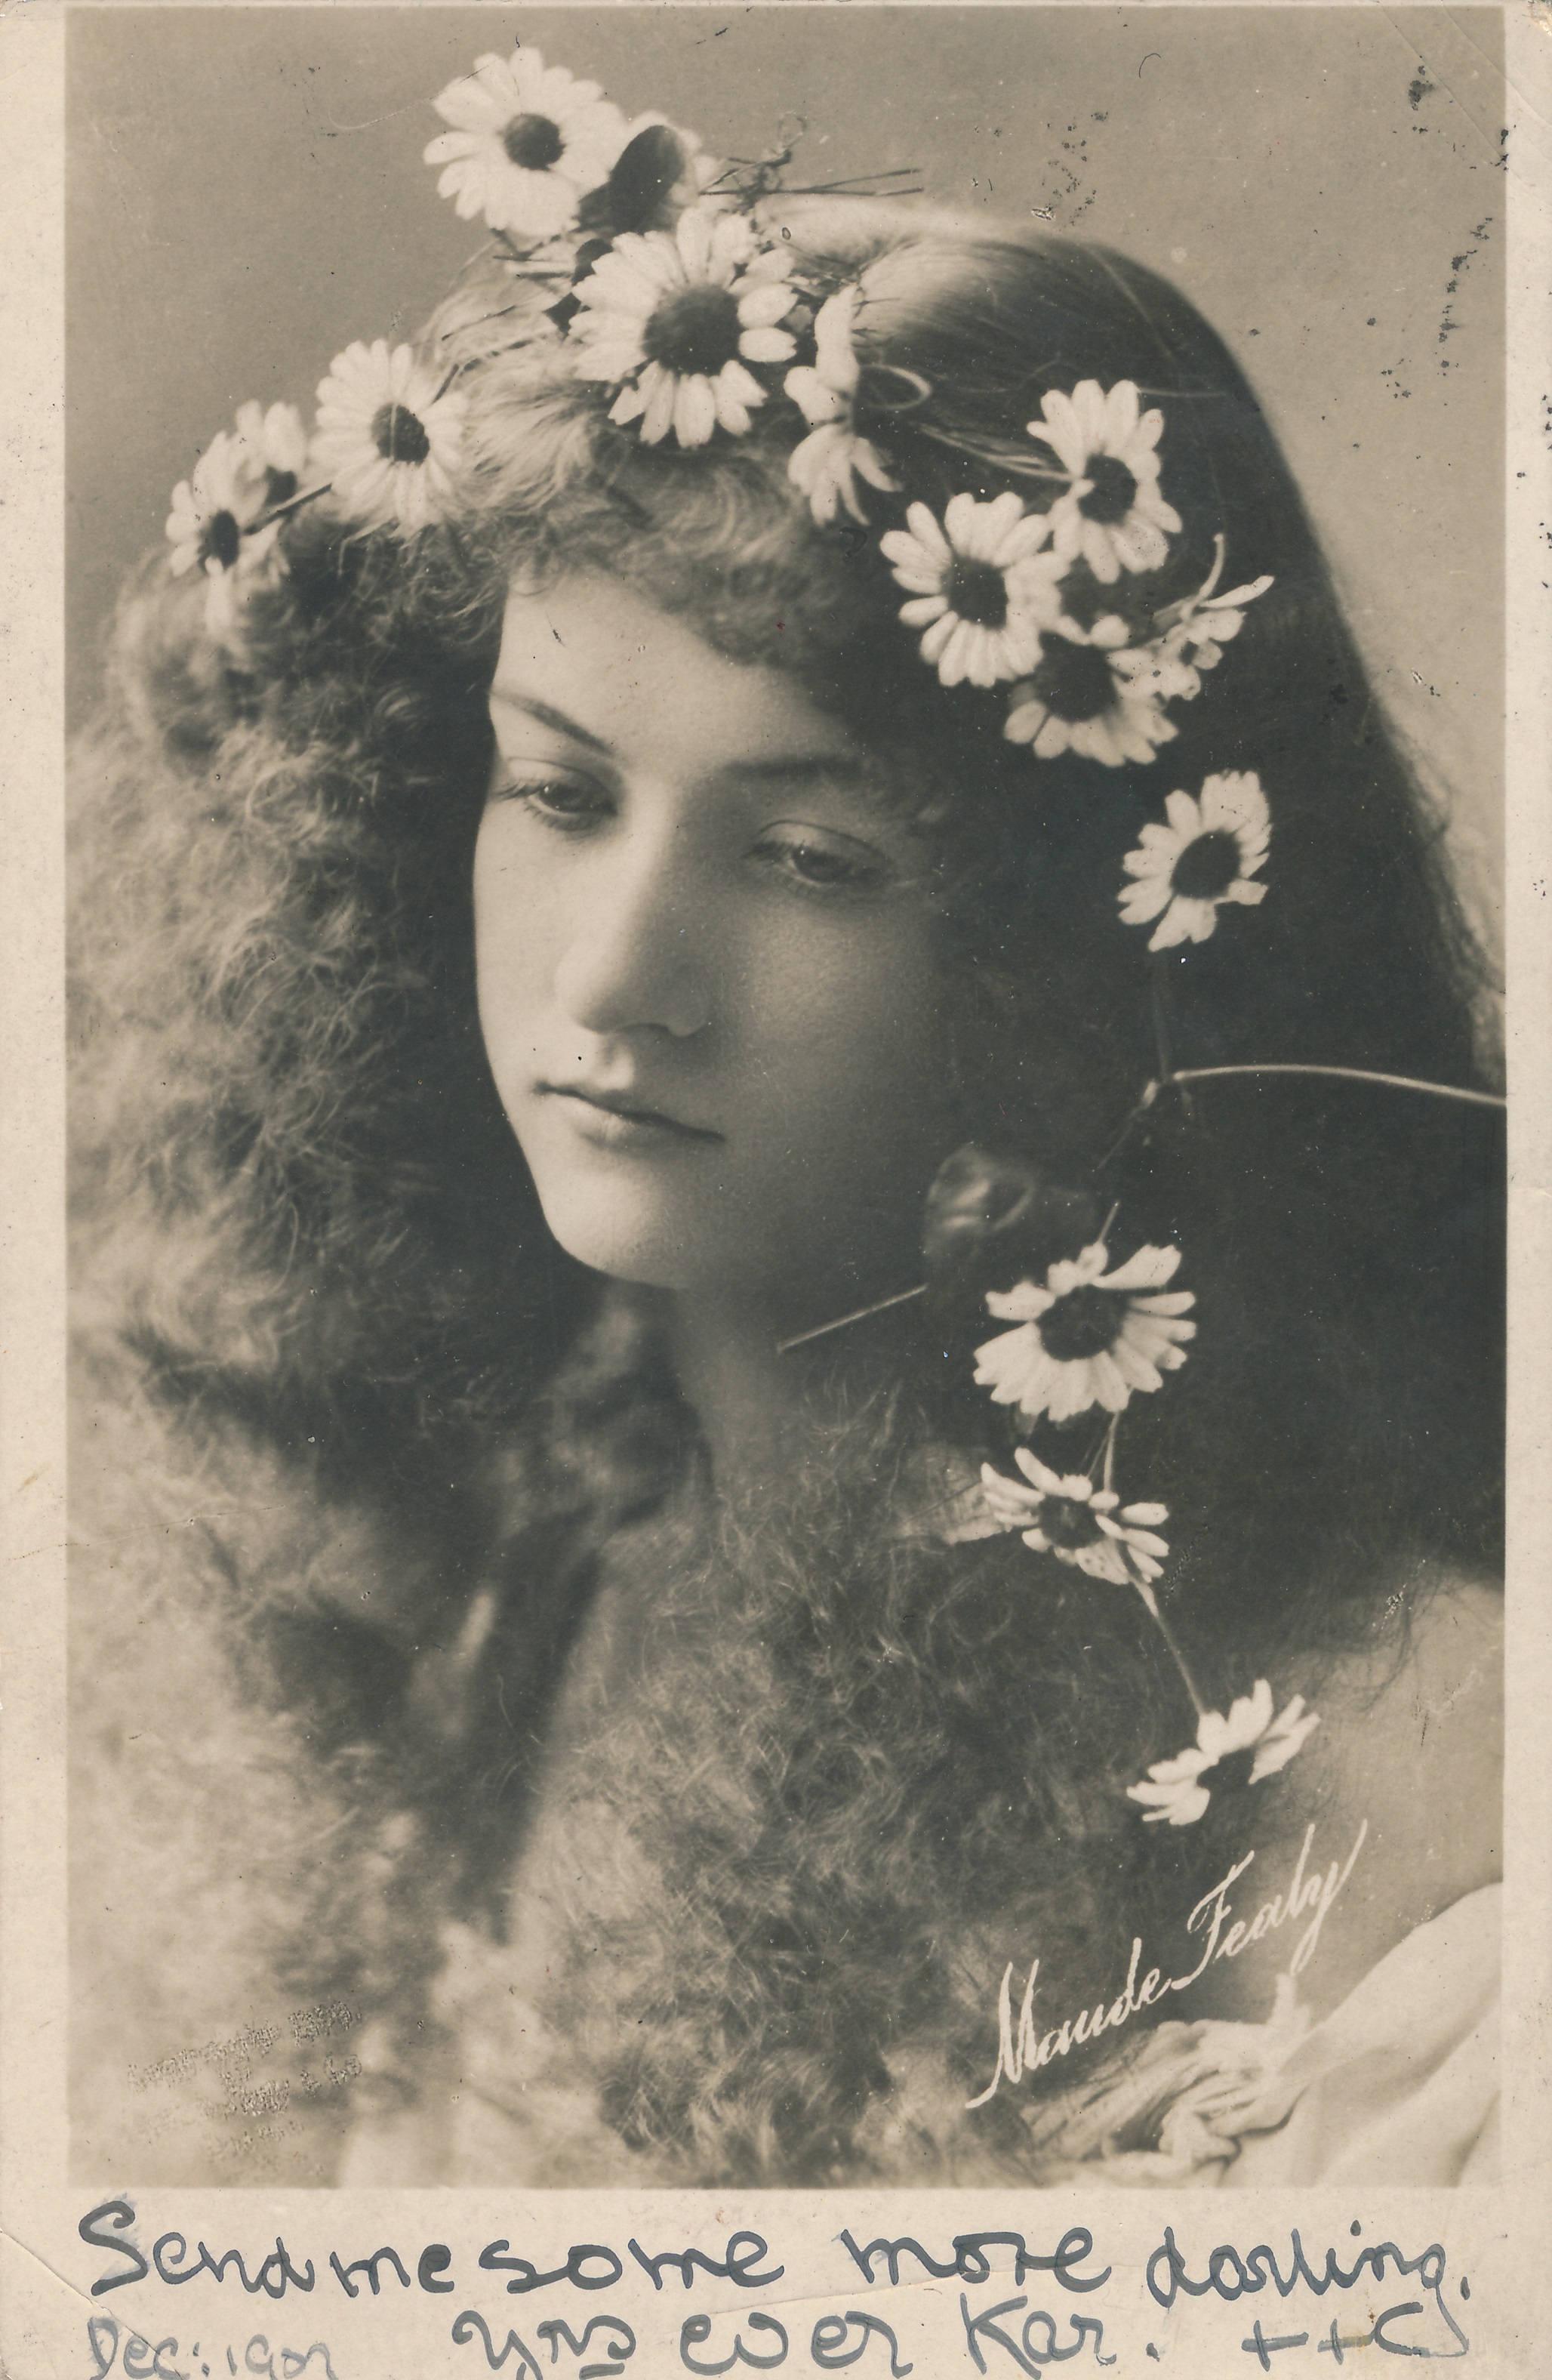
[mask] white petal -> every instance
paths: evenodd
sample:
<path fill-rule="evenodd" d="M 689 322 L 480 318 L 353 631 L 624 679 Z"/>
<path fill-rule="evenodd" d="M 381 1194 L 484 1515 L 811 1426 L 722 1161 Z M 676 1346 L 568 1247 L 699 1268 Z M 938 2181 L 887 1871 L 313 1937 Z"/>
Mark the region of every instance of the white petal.
<path fill-rule="evenodd" d="M 1122 1291 L 1159 1289 L 1173 1277 L 1182 1260 L 1180 1247 L 1144 1245 L 1122 1266 L 1103 1276 L 1102 1285 L 1108 1290 Z"/>
<path fill-rule="evenodd" d="M 1025 1280 L 1006 1293 L 988 1292 L 984 1300 L 988 1313 L 997 1318 L 1025 1322 L 1035 1320 L 1047 1312 L 1054 1301 L 1048 1290 Z"/>
<path fill-rule="evenodd" d="M 1073 403 L 1064 393 L 1049 391 L 1041 401 L 1045 426 L 1034 421 L 1026 425 L 1028 435 L 1052 446 L 1070 478 L 1079 478 L 1091 448 Z"/>
<path fill-rule="evenodd" d="M 975 650 L 976 630 L 972 625 L 952 613 L 945 615 L 952 624 L 950 634 L 938 653 L 938 666 L 940 682 L 947 687 L 962 683 L 968 674 Z"/>
<path fill-rule="evenodd" d="M 614 423 L 624 425 L 640 418 L 645 411 L 646 398 L 640 387 L 634 384 L 628 384 L 619 392 L 610 409 L 608 419 Z"/>
<path fill-rule="evenodd" d="M 680 218 L 674 235 L 683 269 L 688 281 L 702 281 L 711 277 L 715 219 L 705 207 L 697 205 L 686 209 Z"/>
<path fill-rule="evenodd" d="M 1149 883 L 1139 883 L 1127 887 L 1118 897 L 1121 906 L 1122 922 L 1129 926 L 1140 926 L 1158 917 L 1168 905 L 1170 898 L 1169 884 L 1161 879 Z M 1157 946 L 1150 941 L 1150 948 Z"/>
<path fill-rule="evenodd" d="M 731 435 L 741 436 L 747 434 L 751 425 L 749 409 L 728 384 L 725 367 L 711 384 L 718 423 Z"/>
<path fill-rule="evenodd" d="M 746 407 L 757 408 L 765 402 L 765 392 L 759 382 L 737 359 L 732 359 L 722 366 L 717 377 L 721 391 L 729 397 Z"/>
<path fill-rule="evenodd" d="M 812 427 L 819 427 L 843 419 L 848 409 L 844 398 L 826 382 L 813 367 L 802 365 L 790 370 L 783 380 L 783 394 L 797 406 Z"/>
<path fill-rule="evenodd" d="M 755 247 L 754 233 L 749 220 L 745 214 L 703 209 L 711 226 L 710 247 L 708 267 L 709 277 L 721 285 L 728 286 L 738 268 L 750 263 Z"/>
<path fill-rule="evenodd" d="M 645 401 L 640 435 L 644 443 L 654 444 L 665 438 L 673 423 L 677 389 L 676 376 L 654 362 L 642 372 L 640 384 Z"/>
<path fill-rule="evenodd" d="M 717 425 L 717 406 L 710 381 L 705 376 L 697 374 L 680 378 L 673 404 L 673 426 L 678 443 L 683 447 L 699 446 L 709 443 Z"/>
<path fill-rule="evenodd" d="M 784 282 L 764 285 L 757 284 L 736 293 L 739 322 L 746 327 L 767 327 L 779 323 L 792 310 L 795 296 L 790 285 Z"/>
<path fill-rule="evenodd" d="M 1139 417 L 1138 391 L 1134 382 L 1128 380 L 1118 382 L 1109 391 L 1104 407 L 1104 430 L 1108 452 L 1119 455 L 1138 426 Z"/>
<path fill-rule="evenodd" d="M 1138 1348 L 1134 1338 L 1129 1341 L 1123 1330 L 1110 1350 L 1107 1360 L 1112 1362 L 1123 1379 L 1135 1390 L 1155 1391 L 1163 1386 L 1161 1374 Z"/>
<path fill-rule="evenodd" d="M 1000 564 L 1004 560 L 1002 548 L 1019 529 L 1026 517 L 1023 500 L 1015 493 L 1007 491 L 989 504 L 980 508 L 976 532 L 984 559 Z"/>
<path fill-rule="evenodd" d="M 951 498 L 945 509 L 943 519 L 944 530 L 954 550 L 968 555 L 976 554 L 976 516 L 978 508 L 973 496 L 967 493 L 959 493 Z M 907 516 L 913 528 L 916 528 L 912 508 Z"/>
<path fill-rule="evenodd" d="M 1184 904 L 1173 900 L 1147 943 L 1148 952 L 1155 953 L 1178 946 L 1189 938 L 1189 920 L 1184 912 Z"/>
<path fill-rule="evenodd" d="M 795 351 L 795 341 L 792 334 L 779 328 L 758 326 L 743 333 L 739 340 L 739 354 L 752 361 L 771 364 L 786 361 Z"/>
<path fill-rule="evenodd" d="M 1134 512 L 1125 522 L 1114 525 L 1109 528 L 1112 549 L 1123 565 L 1134 574 L 1160 568 L 1168 557 L 1168 547 L 1164 536 Z"/>
<path fill-rule="evenodd" d="M 961 624 L 957 616 L 945 604 L 942 611 L 928 628 L 921 640 L 920 652 L 924 661 L 935 665 L 940 662 L 956 630 Z"/>
<path fill-rule="evenodd" d="M 1107 585 L 1115 583 L 1120 577 L 1120 567 L 1109 527 L 1085 518 L 1081 519 L 1080 550 L 1096 578 Z"/>
<path fill-rule="evenodd" d="M 1133 1315 L 1175 1318 L 1189 1312 L 1195 1305 L 1194 1293 L 1184 1291 L 1172 1291 L 1146 1294 L 1133 1294 L 1129 1299 L 1128 1312 Z"/>
<path fill-rule="evenodd" d="M 1106 397 L 1097 380 L 1090 378 L 1078 382 L 1073 392 L 1073 411 L 1084 439 L 1085 452 L 1090 455 L 1104 451 L 1109 418 Z"/>
<path fill-rule="evenodd" d="M 1013 565 L 1032 557 L 1048 546 L 1052 532 L 1049 515 L 1025 512 L 1000 542 L 994 558 L 1000 567 L 1011 571 Z M 1053 559 L 1049 575 L 1058 577 L 1061 574 L 1055 566 Z"/>

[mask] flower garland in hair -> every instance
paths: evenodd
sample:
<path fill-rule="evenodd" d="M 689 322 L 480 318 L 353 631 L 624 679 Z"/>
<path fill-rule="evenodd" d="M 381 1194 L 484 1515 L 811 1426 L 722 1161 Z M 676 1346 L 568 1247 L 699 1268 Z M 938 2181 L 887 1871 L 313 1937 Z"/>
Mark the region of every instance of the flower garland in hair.
<path fill-rule="evenodd" d="M 1108 1245 L 1115 1214 L 1074 1257 L 1061 1257 L 983 1297 L 989 1317 L 1012 1326 L 976 1347 L 975 1378 L 995 1402 L 1012 1408 L 1023 1425 L 1064 1426 L 1098 1407 L 1109 1418 L 1089 1469 L 1059 1474 L 1025 1443 L 1013 1447 L 1016 1479 L 986 1463 L 981 1471 L 981 1507 L 968 1526 L 1019 1531 L 1025 1544 L 1101 1584 L 1132 1588 L 1164 1639 L 1197 1717 L 1195 1740 L 1126 1790 L 1148 1823 L 1194 1824 L 1207 1811 L 1213 1790 L 1236 1781 L 1247 1786 L 1281 1771 L 1319 1724 L 1297 1696 L 1279 1713 L 1269 1681 L 1261 1679 L 1224 1714 L 1207 1707 L 1156 1593 L 1170 1548 L 1157 1532 L 1170 1515 L 1157 1500 L 1122 1501 L 1114 1484 L 1120 1422 L 1134 1395 L 1158 1392 L 1185 1362 L 1196 1330 L 1194 1293 L 1173 1286 L 1183 1258 L 1180 1248 L 1143 1245 L 1112 1268 Z M 1209 939 L 1224 905 L 1259 905 L 1267 890 L 1259 878 L 1270 847 L 1270 810 L 1257 776 L 1243 772 L 1208 777 L 1196 798 L 1178 789 L 1166 798 L 1166 823 L 1150 821 L 1122 862 L 1122 923 L 1154 926 L 1151 952 Z M 1212 583 L 1180 617 L 1195 619 Z M 967 1152 L 952 1161 L 964 1177 Z"/>
<path fill-rule="evenodd" d="M 999 1402 L 1015 1407 L 1024 1423 L 1067 1424 L 1097 1406 L 1110 1416 L 1098 1451 L 1086 1471 L 1058 1473 L 1024 1442 L 1012 1449 L 1017 1478 L 983 1463 L 979 1509 L 952 1536 L 1017 1531 L 1027 1548 L 1070 1566 L 1099 1585 L 1133 1588 L 1165 1641 L 1197 1717 L 1196 1741 L 1176 1755 L 1151 1765 L 1146 1779 L 1126 1790 L 1149 1821 L 1188 1826 L 1206 1812 L 1214 1786 L 1231 1780 L 1230 1756 L 1245 1752 L 1243 1782 L 1255 1783 L 1286 1767 L 1319 1722 L 1297 1697 L 1278 1714 L 1269 1682 L 1263 1679 L 1224 1716 L 1207 1707 L 1155 1592 L 1171 1548 L 1158 1530 L 1169 1521 L 1169 1508 L 1154 1499 L 1123 1500 L 1114 1483 L 1120 1420 L 1134 1394 L 1158 1391 L 1184 1361 L 1197 1324 L 1190 1318 L 1194 1293 L 1170 1288 L 1182 1261 L 1180 1250 L 1145 1245 L 1111 1271 L 1103 1239 L 1046 1268 L 1043 1282 L 1025 1276 L 1007 1291 L 985 1293 L 988 1313 L 1015 1326 L 977 1347 L 975 1379 Z"/>
<path fill-rule="evenodd" d="M 693 451 L 747 435 L 758 415 L 783 409 L 794 430 L 788 473 L 818 526 L 868 525 L 873 507 L 904 497 L 904 527 L 882 528 L 878 544 L 904 596 L 899 614 L 943 686 L 1005 690 L 1004 734 L 1041 761 L 1069 754 L 1109 767 L 1149 763 L 1178 731 L 1166 707 L 1194 697 L 1269 578 L 1218 594 L 1224 548 L 1204 587 L 1138 622 L 1109 589 L 1163 565 L 1182 523 L 1160 484 L 1165 419 L 1129 380 L 1048 390 L 1028 425 L 1031 480 L 1056 483 L 1045 511 L 1015 493 L 952 495 L 940 515 L 911 494 L 864 414 L 866 287 L 818 264 L 800 264 L 758 208 L 786 185 L 792 141 L 758 161 L 719 161 L 660 115 L 628 117 L 601 90 L 520 44 L 508 58 L 486 52 L 433 101 L 444 126 L 423 152 L 461 218 L 483 217 L 503 269 L 533 292 L 530 304 L 493 306 L 461 327 L 491 324 L 492 347 L 552 342 L 579 382 L 597 388 L 610 421 L 645 444 Z M 291 408 L 246 407 L 236 433 L 221 432 L 175 493 L 168 527 L 174 572 L 203 571 L 209 632 L 238 647 L 248 599 L 285 574 L 279 530 L 290 511 L 323 499 L 348 533 L 411 539 L 446 516 L 463 442 L 463 370 L 381 340 L 346 346 L 323 378 L 310 441 Z M 899 184 L 895 171 L 829 188 Z"/>

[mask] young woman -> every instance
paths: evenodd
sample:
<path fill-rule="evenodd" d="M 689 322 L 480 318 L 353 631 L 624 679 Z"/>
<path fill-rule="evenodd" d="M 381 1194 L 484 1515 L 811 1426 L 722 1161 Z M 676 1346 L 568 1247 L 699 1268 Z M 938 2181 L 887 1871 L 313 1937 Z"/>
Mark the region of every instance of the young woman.
<path fill-rule="evenodd" d="M 108 701 L 83 756 L 76 1092 L 81 1329 L 76 1605 L 79 2149 L 145 2178 L 545 2183 L 1158 2179 L 1461 2178 L 1489 2157 L 1497 1829 L 1498 1123 L 1472 1033 L 1480 969 L 1287 471 L 1238 368 L 1178 293 L 1112 252 L 963 225 L 905 203 L 783 198 L 775 168 L 731 170 L 523 51 L 444 92 L 443 188 L 497 237 L 418 347 L 336 358 L 310 441 L 289 407 L 246 407 L 175 497 L 169 542 L 124 602 Z"/>

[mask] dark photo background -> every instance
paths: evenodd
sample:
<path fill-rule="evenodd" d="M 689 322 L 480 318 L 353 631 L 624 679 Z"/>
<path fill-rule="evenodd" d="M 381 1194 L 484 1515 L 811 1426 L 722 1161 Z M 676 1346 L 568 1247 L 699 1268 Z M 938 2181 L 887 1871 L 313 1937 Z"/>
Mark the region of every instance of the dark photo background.
<path fill-rule="evenodd" d="M 628 114 L 660 109 L 721 153 L 761 154 L 806 120 L 790 178 L 814 182 L 909 165 L 937 200 L 1118 244 L 1179 282 L 1247 366 L 1311 504 L 1378 687 L 1445 812 L 1465 894 L 1490 951 L 1500 947 L 1504 195 L 1492 96 L 1502 30 L 1495 11 L 1255 6 L 889 8 L 115 7 L 72 9 L 69 21 L 68 605 L 70 706 L 78 720 L 93 700 L 104 628 L 122 573 L 160 538 L 169 491 L 244 398 L 310 400 L 332 357 L 353 339 L 410 337 L 482 236 L 441 199 L 419 151 L 441 128 L 431 97 L 479 53 L 522 41 L 602 85 Z"/>

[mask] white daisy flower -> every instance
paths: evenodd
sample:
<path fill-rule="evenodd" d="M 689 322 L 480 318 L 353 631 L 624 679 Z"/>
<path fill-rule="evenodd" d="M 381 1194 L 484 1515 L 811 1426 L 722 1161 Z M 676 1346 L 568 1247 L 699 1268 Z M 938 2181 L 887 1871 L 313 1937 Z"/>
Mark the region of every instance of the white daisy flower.
<path fill-rule="evenodd" d="M 1062 616 L 1058 589 L 1067 562 L 1048 548 L 1049 523 L 1046 515 L 1027 513 L 1019 496 L 1008 492 L 986 504 L 963 492 L 949 500 L 941 527 L 928 505 L 914 502 L 907 510 L 908 530 L 886 532 L 879 543 L 898 582 L 913 594 L 899 614 L 906 625 L 924 629 L 919 650 L 946 686 L 964 681 L 982 687 L 1019 676 L 1037 665 L 1041 629 Z"/>
<path fill-rule="evenodd" d="M 1166 797 L 1167 826 L 1150 821 L 1141 831 L 1139 846 L 1124 856 L 1122 867 L 1134 880 L 1118 894 L 1124 924 L 1137 925 L 1159 919 L 1148 945 L 1150 952 L 1208 939 L 1215 930 L 1218 908 L 1225 903 L 1256 906 L 1265 897 L 1267 885 L 1252 880 L 1266 863 L 1270 832 L 1269 809 L 1255 772 L 1231 772 L 1208 776 L 1198 800 L 1179 790 Z"/>
<path fill-rule="evenodd" d="M 206 625 L 212 636 L 229 635 L 236 625 L 239 598 L 272 563 L 279 525 L 258 526 L 270 503 L 265 472 L 254 452 L 240 437 L 223 431 L 196 462 L 189 479 L 175 487 L 164 532 L 173 548 L 169 566 L 176 577 L 200 566 L 207 576 Z"/>
<path fill-rule="evenodd" d="M 784 259 L 778 254 L 758 255 L 748 218 L 698 203 L 683 212 L 674 231 L 622 234 L 576 288 L 579 309 L 570 326 L 578 378 L 624 382 L 609 418 L 623 424 L 639 419 L 642 442 L 657 444 L 673 430 L 681 447 L 705 444 L 719 426 L 734 436 L 748 431 L 750 410 L 765 401 L 766 392 L 747 365 L 786 362 L 796 349 L 794 335 L 779 325 L 795 302 Z"/>
<path fill-rule="evenodd" d="M 1222 646 L 1236 638 L 1243 625 L 1246 606 L 1265 594 L 1275 581 L 1268 574 L 1216 596 L 1214 590 L 1225 566 L 1226 548 L 1222 533 L 1215 535 L 1216 560 L 1208 577 L 1195 594 L 1169 606 L 1157 614 L 1157 625 L 1165 632 L 1164 642 L 1173 652 L 1189 655 L 1197 669 L 1216 667 L 1222 657 Z"/>
<path fill-rule="evenodd" d="M 1090 1576 L 1123 1586 L 1160 1577 L 1159 1557 L 1168 1556 L 1169 1547 L 1153 1530 L 1169 1517 L 1166 1506 L 1149 1501 L 1122 1506 L 1114 1491 L 1097 1488 L 1085 1475 L 1060 1475 L 1048 1469 L 1027 1448 L 1017 1447 L 1013 1456 L 1025 1480 L 1012 1481 L 987 1463 L 980 1470 L 984 1501 L 993 1519 L 1004 1529 L 1019 1529 L 1031 1550 L 1048 1553 Z"/>
<path fill-rule="evenodd" d="M 1196 1742 L 1173 1758 L 1150 1765 L 1147 1780 L 1127 1789 L 1129 1797 L 1145 1805 L 1145 1821 L 1179 1827 L 1195 1823 L 1209 1806 L 1210 1790 L 1205 1780 L 1218 1766 L 1234 1755 L 1254 1752 L 1246 1780 L 1253 1784 L 1286 1767 L 1319 1723 L 1317 1714 L 1305 1714 L 1303 1697 L 1295 1696 L 1276 1718 L 1271 1685 L 1264 1679 L 1257 1682 L 1251 1696 L 1235 1699 L 1227 1716 L 1210 1711 L 1201 1715 Z"/>
<path fill-rule="evenodd" d="M 1050 517 L 1055 548 L 1065 556 L 1081 554 L 1099 581 L 1113 584 L 1123 568 L 1135 573 L 1160 567 L 1169 554 L 1166 532 L 1179 533 L 1181 517 L 1160 496 L 1158 443 L 1164 419 L 1158 409 L 1140 414 L 1136 384 L 1124 380 L 1105 392 L 1096 380 L 1079 382 L 1070 396 L 1052 391 L 1042 399 L 1043 419 L 1026 424 L 1029 436 L 1053 448 L 1069 477 L 1070 488 L 1051 507 Z"/>
<path fill-rule="evenodd" d="M 438 193 L 454 199 L 460 218 L 482 215 L 491 229 L 537 241 L 556 237 L 573 225 L 580 198 L 603 183 L 630 137 L 624 117 L 593 82 L 576 80 L 565 68 L 545 68 L 540 51 L 519 48 L 509 60 L 489 53 L 478 58 L 473 72 L 448 84 L 433 103 L 452 130 L 433 138 L 423 152 L 426 164 L 443 166 Z"/>
<path fill-rule="evenodd" d="M 860 374 L 852 342 L 852 329 L 859 291 L 854 284 L 834 294 L 822 305 L 815 321 L 816 365 L 795 367 L 785 376 L 784 394 L 798 406 L 811 428 L 789 460 L 789 476 L 809 499 L 814 519 L 822 526 L 832 522 L 841 504 L 861 524 L 867 520 L 855 486 L 858 475 L 878 490 L 893 491 L 899 487 L 872 442 L 857 433 L 855 425 L 855 403 Z"/>
<path fill-rule="evenodd" d="M 1166 1291 L 1182 1260 L 1179 1248 L 1145 1245 L 1113 1273 L 1107 1274 L 1108 1249 L 1102 1241 L 1049 1268 L 1044 1287 L 1025 1280 L 1008 1293 L 988 1293 L 986 1304 L 994 1318 L 1021 1325 L 976 1348 L 976 1382 L 990 1389 L 995 1402 L 1017 1404 L 1031 1420 L 1045 1413 L 1060 1422 L 1098 1404 L 1113 1414 L 1124 1410 L 1134 1390 L 1158 1390 L 1164 1373 L 1185 1363 L 1183 1342 L 1195 1335 L 1196 1323 L 1182 1318 L 1195 1303 L 1194 1293 Z"/>
<path fill-rule="evenodd" d="M 1109 766 L 1151 762 L 1158 747 L 1174 738 L 1178 731 L 1160 708 L 1165 699 L 1193 694 L 1200 684 L 1194 672 L 1159 641 L 1131 647 L 1126 624 L 1116 614 L 1107 614 L 1085 632 L 1070 620 L 1040 638 L 1039 657 L 1030 674 L 1012 689 L 1003 732 L 1008 740 L 1032 745 L 1036 758 L 1051 759 L 1066 752 Z"/>
<path fill-rule="evenodd" d="M 369 347 L 358 340 L 333 360 L 319 390 L 318 422 L 309 453 L 314 465 L 330 478 L 334 503 L 367 527 L 396 528 L 412 534 L 443 515 L 460 448 L 467 398 L 452 389 L 405 344 L 392 350 L 380 338 Z"/>

